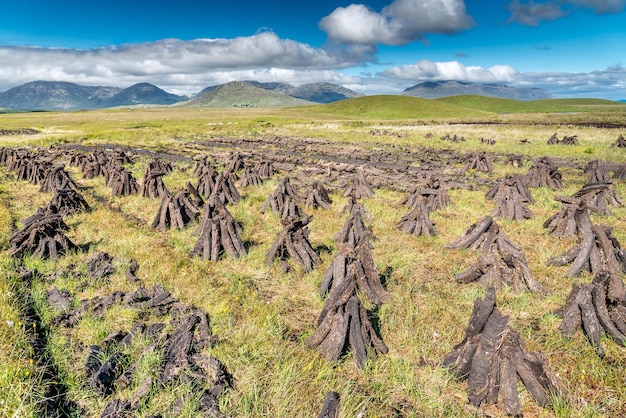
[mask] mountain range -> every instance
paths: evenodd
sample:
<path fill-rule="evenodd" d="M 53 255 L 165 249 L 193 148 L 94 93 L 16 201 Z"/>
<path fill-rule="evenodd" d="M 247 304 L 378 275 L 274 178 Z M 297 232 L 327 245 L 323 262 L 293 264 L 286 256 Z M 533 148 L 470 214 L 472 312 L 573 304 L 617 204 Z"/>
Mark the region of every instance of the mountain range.
<path fill-rule="evenodd" d="M 331 83 L 313 83 L 296 86 L 284 83 L 266 83 L 249 81 L 236 81 L 208 87 L 191 97 L 171 94 L 149 83 L 139 83 L 124 89 L 105 86 L 86 86 L 68 82 L 52 81 L 33 81 L 0 93 L 0 108 L 19 110 L 49 110 L 54 111 L 87 110 L 116 107 L 141 106 L 228 107 L 284 107 L 330 103 L 346 99 L 360 97 L 365 95 Z M 406 89 L 400 94 L 425 98 L 434 98 L 470 94 L 519 100 L 533 100 L 553 97 L 543 89 L 529 88 L 519 88 L 498 84 L 486 84 L 451 81 L 423 82 Z"/>
<path fill-rule="evenodd" d="M 431 99 L 453 96 L 466 95 L 475 95 L 500 98 L 504 98 L 525 101 L 554 98 L 553 96 L 545 90 L 537 88 L 525 88 L 513 87 L 503 84 L 490 84 L 463 82 L 449 80 L 444 81 L 424 82 L 405 89 L 401 94 L 412 96 Z"/>

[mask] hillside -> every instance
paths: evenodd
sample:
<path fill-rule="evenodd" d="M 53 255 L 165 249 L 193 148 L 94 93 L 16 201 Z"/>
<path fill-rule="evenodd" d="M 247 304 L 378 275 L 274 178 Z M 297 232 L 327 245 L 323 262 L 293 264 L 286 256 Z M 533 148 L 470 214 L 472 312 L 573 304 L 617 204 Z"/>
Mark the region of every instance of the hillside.
<path fill-rule="evenodd" d="M 29 110 L 71 110 L 94 109 L 99 107 L 96 103 L 110 98 L 122 90 L 114 87 L 98 86 L 85 86 L 73 83 L 52 81 L 33 81 L 11 89 L 3 93 L 0 93 L 0 107 L 4 107 L 12 109 Z"/>
<path fill-rule="evenodd" d="M 447 117 L 469 117 L 484 114 L 478 110 L 465 108 L 454 104 L 413 97 L 393 95 L 375 95 L 343 100 L 343 101 L 307 108 L 308 112 L 348 116 L 355 116 L 374 119 L 397 119 Z"/>
<path fill-rule="evenodd" d="M 450 104 L 466 108 L 488 112 L 501 113 L 532 113 L 539 112 L 544 113 L 589 111 L 601 109 L 608 110 L 613 107 L 619 108 L 623 106 L 617 102 L 599 99 L 549 99 L 529 101 L 523 101 L 474 95 L 462 95 L 433 99 L 434 102 Z"/>
<path fill-rule="evenodd" d="M 534 100 L 552 98 L 552 95 L 543 89 L 533 88 L 525 88 L 513 87 L 503 84 L 490 84 L 462 82 L 451 80 L 444 81 L 424 82 L 405 89 L 401 94 L 412 96 L 432 99 L 452 96 L 467 95 L 477 95 L 489 97 L 494 97 L 518 100 Z"/>
<path fill-rule="evenodd" d="M 193 99 L 180 105 L 186 107 L 238 107 L 242 108 L 257 107 L 277 107 L 275 108 L 310 105 L 311 102 L 289 96 L 287 94 L 254 86 L 246 82 L 234 81 L 216 87 Z"/>
<path fill-rule="evenodd" d="M 169 93 L 149 83 L 139 83 L 120 91 L 113 96 L 102 100 L 98 103 L 98 107 L 105 107 L 128 106 L 144 104 L 157 105 L 169 105 L 183 100 L 186 98 Z"/>

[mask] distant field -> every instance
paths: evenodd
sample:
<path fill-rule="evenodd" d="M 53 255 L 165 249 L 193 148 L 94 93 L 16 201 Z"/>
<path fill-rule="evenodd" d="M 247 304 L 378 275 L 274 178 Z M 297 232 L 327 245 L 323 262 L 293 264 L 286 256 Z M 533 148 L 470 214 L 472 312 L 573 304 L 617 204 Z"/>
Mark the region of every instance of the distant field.
<path fill-rule="evenodd" d="M 216 412 L 235 417 L 318 417 L 327 391 L 339 392 L 341 417 L 505 416 L 500 404 L 474 407 L 468 403 L 467 382 L 456 379 L 440 362 L 462 340 L 476 299 L 485 295 L 484 283 L 456 284 L 454 276 L 475 263 L 481 251 L 444 248 L 495 207 L 485 194 L 503 176 L 527 174 L 535 159 L 548 155 L 560 169 L 564 189 L 533 188 L 532 218 L 520 221 L 496 219 L 501 229 L 524 252 L 532 276 L 551 292 L 545 296 L 505 286 L 497 291 L 497 305 L 521 336 L 527 350 L 542 351 L 570 395 L 541 408 L 522 384 L 517 387 L 525 416 L 560 417 L 622 416 L 626 411 L 626 349 L 603 335 L 600 341 L 607 354 L 602 360 L 580 330 L 568 338 L 558 332 L 562 318 L 553 313 L 565 303 L 573 283 L 588 284 L 594 278 L 588 272 L 574 279 L 564 276 L 568 268 L 545 265 L 548 258 L 562 254 L 577 243 L 578 238 L 560 239 L 547 233 L 542 223 L 562 208 L 554 195 L 571 196 L 587 182 L 586 165 L 595 159 L 606 163 L 611 174 L 626 163 L 626 149 L 611 146 L 626 129 L 626 105 L 607 101 L 559 99 L 523 102 L 467 96 L 433 100 L 396 96 L 377 96 L 352 99 L 327 105 L 280 109 L 219 109 L 177 108 L 0 114 L 0 130 L 37 129 L 38 135 L 0 135 L 1 156 L 9 149 L 43 157 L 53 156 L 52 165 L 62 164 L 93 210 L 65 217 L 67 237 L 80 248 L 52 262 L 27 255 L 19 260 L 9 256 L 11 234 L 23 227 L 22 222 L 51 200 L 53 193 L 40 191 L 40 185 L 17 179 L 17 173 L 0 160 L 0 408 L 8 416 L 39 416 L 56 388 L 73 416 L 100 416 L 115 400 L 128 401 L 134 416 L 219 416 Z M 225 254 L 218 262 L 189 255 L 197 242 L 202 212 L 182 230 L 159 230 L 151 227 L 162 201 L 136 195 L 114 197 L 103 176 L 88 179 L 81 167 L 69 164 L 73 157 L 87 158 L 101 151 L 112 160 L 116 147 L 134 157 L 123 166 L 142 187 L 147 166 L 155 158 L 171 163 L 173 170 L 161 178 L 171 193 L 197 183 L 196 162 L 204 155 L 217 172 L 225 173 L 239 155 L 248 169 L 263 161 L 273 161 L 276 174 L 259 185 L 241 186 L 244 169 L 236 169 L 240 201 L 225 205 L 240 227 L 247 254 L 238 259 Z M 376 237 L 370 251 L 390 298 L 376 307 L 362 291 L 358 293 L 379 335 L 390 350 L 385 354 L 370 352 L 367 363 L 359 369 L 349 349 L 334 363 L 304 343 L 314 332 L 326 299 L 317 292 L 338 249 L 335 237 L 348 218 L 344 193 L 362 169 L 375 197 L 358 199 L 371 216 L 364 221 Z M 127 278 L 133 259 L 139 267 L 134 273 L 147 290 L 159 285 L 187 308 L 191 305 L 207 314 L 215 342 L 199 348 L 188 341 L 194 354 L 218 360 L 231 379 L 209 396 L 218 379 L 196 364 L 195 369 L 181 359 L 182 376 L 171 383 L 158 381 L 170 346 L 163 342 L 178 330 L 176 309 L 166 313 L 118 302 L 102 312 L 89 311 L 72 326 L 61 325 L 59 315 L 118 290 L 128 295 L 140 286 Z M 285 273 L 278 261 L 266 263 L 266 254 L 283 228 L 280 215 L 261 207 L 286 177 L 302 195 L 319 179 L 332 197 L 331 209 L 301 207 L 311 217 L 308 239 L 321 262 L 308 274 L 290 260 L 292 271 Z M 398 202 L 431 175 L 448 184 L 452 205 L 431 213 L 437 236 L 414 237 L 396 228 L 409 209 Z M 90 346 L 103 346 L 99 362 L 121 352 L 127 380 L 119 381 L 105 394 L 99 393 L 85 371 Z M 626 243 L 626 207 L 612 207 L 610 216 L 590 215 L 594 224 L 610 226 L 617 241 Z M 101 280 L 90 279 L 89 259 L 102 250 L 113 257 L 111 275 Z M 463 168 L 474 152 L 485 152 L 494 164 L 491 174 Z M 70 307 L 55 307 L 47 295 L 54 288 L 68 291 Z M 114 331 L 137 333 L 130 343 L 104 343 Z M 578 137 L 577 145 L 547 145 L 551 135 Z M 156 337 L 138 328 L 166 324 Z M 621 179 L 611 186 L 624 199 L 626 186 Z M 518 168 L 506 163 L 515 155 L 523 161 Z M 45 329 L 45 338 L 35 338 L 37 326 Z M 465 141 L 442 140 L 446 137 L 463 137 Z"/>

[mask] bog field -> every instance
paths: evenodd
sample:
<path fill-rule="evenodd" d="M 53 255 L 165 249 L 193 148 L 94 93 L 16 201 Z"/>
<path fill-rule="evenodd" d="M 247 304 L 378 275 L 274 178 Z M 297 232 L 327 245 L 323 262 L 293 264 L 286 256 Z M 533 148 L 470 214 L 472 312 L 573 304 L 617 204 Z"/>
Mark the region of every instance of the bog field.
<path fill-rule="evenodd" d="M 626 257 L 626 104 L 597 100 L 549 100 L 526 103 L 469 96 L 432 100 L 393 96 L 355 98 L 328 105 L 283 109 L 211 109 L 189 108 L 121 109 L 78 112 L 0 113 L 0 417 L 397 417 L 468 416 L 613 417 L 626 415 Z"/>

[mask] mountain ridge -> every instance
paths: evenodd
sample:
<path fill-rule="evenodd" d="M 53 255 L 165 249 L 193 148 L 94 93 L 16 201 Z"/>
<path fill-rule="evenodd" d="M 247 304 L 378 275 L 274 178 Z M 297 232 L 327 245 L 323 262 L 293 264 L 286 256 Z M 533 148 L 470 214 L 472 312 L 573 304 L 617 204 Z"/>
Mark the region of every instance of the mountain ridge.
<path fill-rule="evenodd" d="M 452 80 L 446 80 L 444 81 L 430 81 L 419 83 L 404 90 L 401 94 L 406 95 L 430 99 L 436 99 L 445 97 L 465 95 L 475 95 L 526 101 L 553 98 L 553 95 L 542 89 L 538 88 L 512 87 L 505 84 L 493 83 L 481 83 L 463 82 Z"/>

